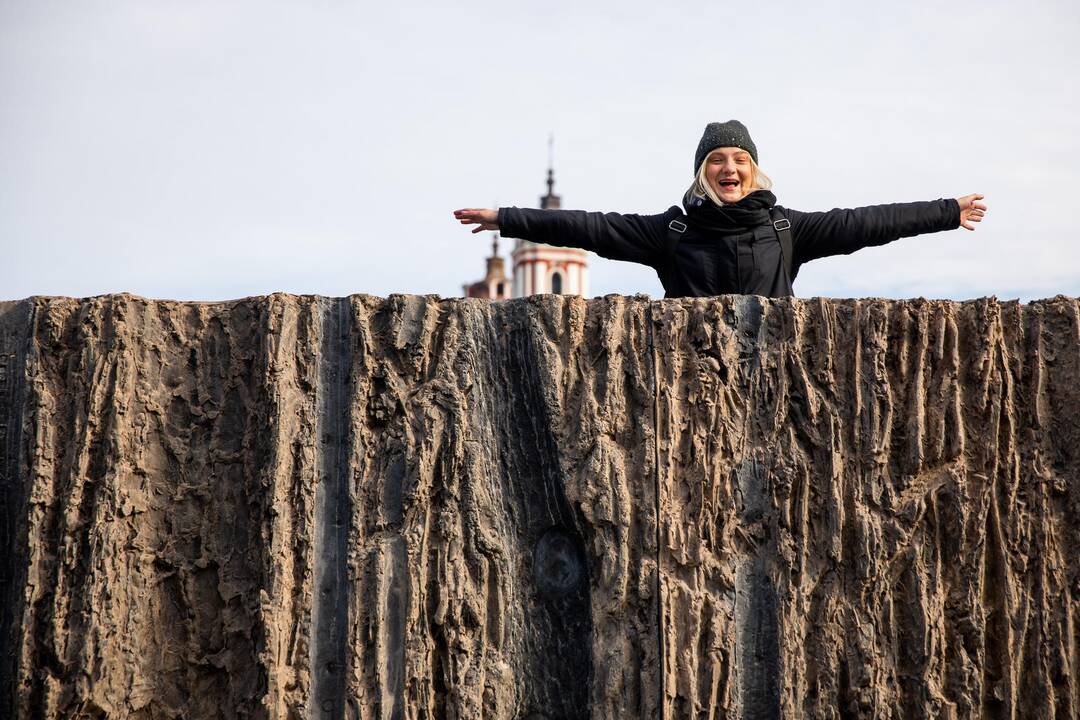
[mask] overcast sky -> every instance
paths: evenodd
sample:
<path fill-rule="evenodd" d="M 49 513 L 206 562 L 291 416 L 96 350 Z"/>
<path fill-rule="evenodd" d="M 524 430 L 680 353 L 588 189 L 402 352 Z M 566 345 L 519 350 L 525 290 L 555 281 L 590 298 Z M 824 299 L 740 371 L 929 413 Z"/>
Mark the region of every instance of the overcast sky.
<path fill-rule="evenodd" d="M 125 291 L 156 298 L 219 300 L 280 291 L 332 295 L 404 292 L 452 296 L 481 275 L 491 236 L 468 234 L 450 216 L 457 206 L 535 205 L 544 189 L 549 133 L 555 133 L 556 188 L 567 208 L 654 213 L 678 203 L 691 177 L 694 150 L 706 122 L 736 118 L 748 125 L 782 206 L 813 210 L 984 193 L 991 212 L 979 229 L 923 236 L 805 265 L 795 288 L 798 295 L 1031 299 L 1080 292 L 1080 236 L 1073 210 L 1080 187 L 1080 4 L 1076 0 L 966 3 L 731 3 L 589 2 L 509 3 L 167 0 L 93 1 L 0 0 L 0 300 L 39 294 L 81 296 Z M 651 269 L 593 257 L 592 293 L 663 293 Z"/>

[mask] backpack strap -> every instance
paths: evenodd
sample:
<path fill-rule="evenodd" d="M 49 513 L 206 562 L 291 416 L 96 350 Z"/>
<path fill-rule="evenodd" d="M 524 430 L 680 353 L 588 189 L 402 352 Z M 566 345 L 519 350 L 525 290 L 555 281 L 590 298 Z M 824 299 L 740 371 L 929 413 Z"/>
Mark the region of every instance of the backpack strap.
<path fill-rule="evenodd" d="M 671 220 L 668 225 L 667 234 L 664 247 L 664 270 L 666 277 L 670 280 L 672 277 L 674 269 L 674 258 L 683 234 L 687 229 L 686 219 L 684 215 L 680 214 L 679 216 Z"/>
<path fill-rule="evenodd" d="M 772 220 L 772 224 L 780 244 L 782 253 L 782 257 L 787 278 L 790 286 L 794 279 L 793 270 L 793 241 L 790 228 L 791 226 L 790 221 L 774 207 L 770 209 L 770 216 Z"/>

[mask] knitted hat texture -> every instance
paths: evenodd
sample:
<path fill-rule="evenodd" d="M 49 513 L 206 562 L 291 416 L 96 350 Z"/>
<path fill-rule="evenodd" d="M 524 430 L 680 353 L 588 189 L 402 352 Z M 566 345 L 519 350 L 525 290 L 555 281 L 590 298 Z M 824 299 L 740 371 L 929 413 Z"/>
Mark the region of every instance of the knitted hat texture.
<path fill-rule="evenodd" d="M 716 122 L 709 123 L 706 127 L 695 154 L 694 169 L 695 175 L 705 159 L 712 150 L 722 147 L 736 147 L 744 150 L 750 154 L 756 164 L 758 160 L 757 148 L 752 140 L 746 127 L 740 122 L 736 120 L 730 120 L 724 123 Z"/>

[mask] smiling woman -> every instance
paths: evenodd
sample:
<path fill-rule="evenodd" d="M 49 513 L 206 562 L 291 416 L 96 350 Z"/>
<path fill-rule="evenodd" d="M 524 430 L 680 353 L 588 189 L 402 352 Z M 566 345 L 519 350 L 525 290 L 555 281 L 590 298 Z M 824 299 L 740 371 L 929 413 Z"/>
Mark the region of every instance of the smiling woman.
<path fill-rule="evenodd" d="M 674 205 L 662 214 L 649 215 L 530 209 L 507 207 L 496 209 L 465 208 L 453 213 L 463 225 L 478 225 L 472 231 L 499 230 L 503 235 L 552 245 L 585 248 L 607 258 L 645 264 L 655 268 L 668 297 L 701 296 L 735 293 L 780 297 L 793 295 L 793 282 L 802 264 L 818 258 L 855 252 L 864 247 L 882 245 L 900 238 L 963 227 L 972 231 L 988 210 L 980 193 L 956 198 L 804 213 L 777 205 L 771 181 L 758 167 L 758 153 L 746 127 L 737 120 L 707 124 L 694 157 L 694 181 L 684 195 L 682 209 Z"/>
<path fill-rule="evenodd" d="M 704 162 L 700 164 L 694 181 L 688 191 L 698 197 L 707 197 L 717 205 L 721 205 L 735 203 L 750 192 L 756 190 L 768 190 L 772 188 L 772 181 L 757 165 L 750 153 L 740 148 L 719 148 L 710 152 Z"/>

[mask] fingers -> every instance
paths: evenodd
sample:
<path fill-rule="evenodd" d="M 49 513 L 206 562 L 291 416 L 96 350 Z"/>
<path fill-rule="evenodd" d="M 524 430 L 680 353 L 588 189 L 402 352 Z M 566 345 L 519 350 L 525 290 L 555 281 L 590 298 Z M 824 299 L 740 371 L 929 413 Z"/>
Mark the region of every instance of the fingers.
<path fill-rule="evenodd" d="M 460 209 L 454 211 L 454 217 L 464 224 L 465 223 L 476 222 L 480 222 L 479 214 L 479 210 L 475 209 Z"/>
<path fill-rule="evenodd" d="M 462 208 L 454 211 L 455 217 L 474 216 L 478 217 L 483 216 L 494 216 L 498 213 L 496 210 L 485 208 Z"/>
<path fill-rule="evenodd" d="M 984 216 L 984 212 L 976 209 L 968 209 L 961 213 L 961 226 L 969 230 L 973 230 L 976 228 L 971 224 L 981 222 Z"/>
<path fill-rule="evenodd" d="M 473 235 L 488 230 L 498 230 L 499 227 L 496 221 L 497 217 L 497 212 L 489 209 L 475 208 L 464 208 L 453 211 L 454 217 L 463 225 L 476 225 L 478 226 L 470 230 Z"/>
<path fill-rule="evenodd" d="M 984 199 L 984 195 L 980 193 L 975 193 L 958 198 L 957 201 L 960 207 L 960 226 L 967 230 L 972 231 L 976 229 L 973 223 L 981 222 L 988 209 L 987 205 L 978 201 Z"/>
<path fill-rule="evenodd" d="M 498 211 L 493 209 L 477 208 L 463 208 L 452 211 L 454 216 L 462 225 L 476 225 L 477 227 L 471 229 L 471 234 L 477 234 L 486 231 L 498 231 L 500 228 L 498 222 Z"/>
<path fill-rule="evenodd" d="M 979 193 L 976 193 L 956 198 L 961 210 L 964 211 L 972 207 L 980 208 L 984 210 L 986 209 L 986 205 L 977 201 L 984 199 L 984 195 Z"/>

